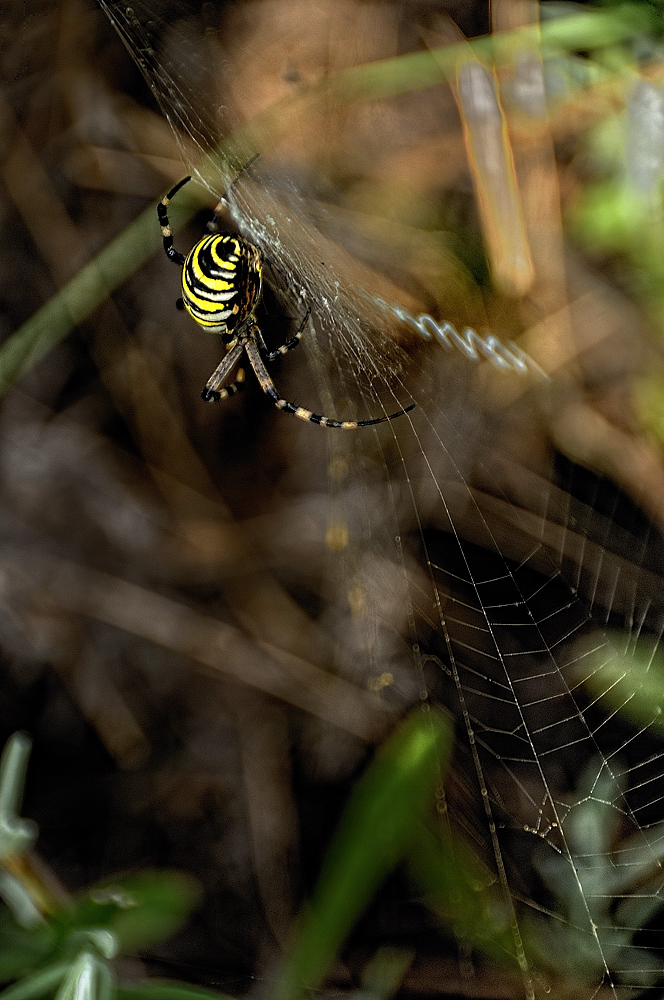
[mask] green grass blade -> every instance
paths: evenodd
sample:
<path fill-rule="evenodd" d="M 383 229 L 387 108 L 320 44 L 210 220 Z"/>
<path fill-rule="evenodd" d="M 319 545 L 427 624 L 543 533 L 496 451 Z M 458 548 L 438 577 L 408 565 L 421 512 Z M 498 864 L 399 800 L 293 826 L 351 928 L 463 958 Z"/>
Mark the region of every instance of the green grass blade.
<path fill-rule="evenodd" d="M 31 368 L 62 341 L 75 326 L 89 317 L 100 305 L 158 250 L 161 241 L 155 205 L 151 205 L 53 297 L 8 338 L 0 348 L 0 397 Z M 178 229 L 200 206 L 200 201 L 182 196 L 173 212 L 173 228 Z"/>
<path fill-rule="evenodd" d="M 433 796 L 434 788 L 450 753 L 451 729 L 441 714 L 418 712 L 406 719 L 382 748 L 354 789 L 327 854 L 312 900 L 300 919 L 293 948 L 277 980 L 274 995 L 278 1000 L 291 1000 L 320 985 L 344 940 L 384 879 L 408 852 L 410 843 Z"/>

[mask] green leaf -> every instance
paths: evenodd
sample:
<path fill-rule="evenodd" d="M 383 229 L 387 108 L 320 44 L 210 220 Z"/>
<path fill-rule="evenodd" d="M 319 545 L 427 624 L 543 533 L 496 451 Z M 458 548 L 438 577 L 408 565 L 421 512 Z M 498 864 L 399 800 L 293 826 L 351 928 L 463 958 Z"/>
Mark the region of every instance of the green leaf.
<path fill-rule="evenodd" d="M 8 909 L 0 908 L 0 982 L 7 982 L 18 979 L 46 961 L 54 947 L 54 935 L 52 930 L 46 923 L 34 928 L 23 927 L 17 923 Z"/>
<path fill-rule="evenodd" d="M 0 896 L 13 915 L 17 923 L 26 928 L 35 928 L 43 924 L 43 917 L 31 894 L 22 881 L 6 871 L 0 871 Z"/>
<path fill-rule="evenodd" d="M 439 713 L 418 711 L 405 720 L 381 749 L 354 789 L 325 859 L 320 877 L 310 904 L 301 916 L 294 945 L 277 981 L 274 996 L 280 1000 L 288 1000 L 320 985 L 342 943 L 386 876 L 404 857 L 433 797 L 435 782 L 439 781 L 450 751 L 451 731 L 447 722 Z"/>
<path fill-rule="evenodd" d="M 183 874 L 174 872 L 145 871 L 106 883 L 91 890 L 79 900 L 73 914 L 65 916 L 70 936 L 78 930 L 85 931 L 103 928 L 116 938 L 119 954 L 131 953 L 167 939 L 185 923 L 198 899 L 198 890 L 193 880 Z"/>
<path fill-rule="evenodd" d="M 70 963 L 56 963 L 31 975 L 27 976 L 0 993 L 1 1000 L 37 1000 L 52 993 L 55 988 L 67 973 L 70 968 Z"/>
<path fill-rule="evenodd" d="M 91 951 L 82 951 L 71 964 L 58 989 L 55 1000 L 111 1000 L 112 992 L 112 977 L 106 962 Z"/>

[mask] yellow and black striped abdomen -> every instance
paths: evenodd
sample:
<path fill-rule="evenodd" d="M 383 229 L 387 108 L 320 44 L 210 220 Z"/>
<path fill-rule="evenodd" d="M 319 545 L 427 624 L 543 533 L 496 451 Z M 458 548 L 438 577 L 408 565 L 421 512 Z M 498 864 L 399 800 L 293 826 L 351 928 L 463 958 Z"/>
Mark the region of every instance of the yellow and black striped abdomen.
<path fill-rule="evenodd" d="M 186 310 L 199 324 L 212 332 L 231 333 L 252 314 L 260 299 L 262 286 L 262 265 L 260 253 L 256 247 L 234 234 L 219 234 L 206 237 L 194 246 L 185 259 L 182 274 L 183 303 Z"/>

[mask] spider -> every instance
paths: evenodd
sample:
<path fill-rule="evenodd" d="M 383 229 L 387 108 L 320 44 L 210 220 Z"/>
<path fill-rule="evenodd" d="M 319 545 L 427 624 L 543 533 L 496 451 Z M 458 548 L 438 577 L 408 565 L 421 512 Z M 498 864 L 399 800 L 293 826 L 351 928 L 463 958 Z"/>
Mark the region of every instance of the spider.
<path fill-rule="evenodd" d="M 261 298 L 263 256 L 257 247 L 237 234 L 217 233 L 205 236 L 184 256 L 174 248 L 167 207 L 175 195 L 192 177 L 187 176 L 162 198 L 157 207 L 165 254 L 182 269 L 182 297 L 177 303 L 201 326 L 211 332 L 221 334 L 226 344 L 227 354 L 209 378 L 201 394 L 204 401 L 219 401 L 236 393 L 244 381 L 244 372 L 238 365 L 245 352 L 262 390 L 278 409 L 306 421 L 330 428 L 351 429 L 378 424 L 401 416 L 414 408 L 413 404 L 390 415 L 362 421 L 332 419 L 280 398 L 260 351 L 266 348 L 254 314 Z M 273 352 L 266 352 L 269 362 L 297 347 L 309 321 L 311 311 L 309 307 L 295 334 Z M 235 381 L 229 381 L 235 371 Z"/>

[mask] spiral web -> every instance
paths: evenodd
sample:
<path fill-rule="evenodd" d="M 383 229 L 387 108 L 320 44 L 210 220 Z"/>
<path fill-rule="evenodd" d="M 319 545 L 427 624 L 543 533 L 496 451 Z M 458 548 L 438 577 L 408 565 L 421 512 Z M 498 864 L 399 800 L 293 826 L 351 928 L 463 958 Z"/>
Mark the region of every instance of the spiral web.
<path fill-rule="evenodd" d="M 532 394 L 557 402 L 556 392 L 522 353 L 497 351 L 497 371 L 462 354 L 413 332 L 414 305 L 394 303 L 368 272 L 322 232 L 312 202 L 270 168 L 267 156 L 237 173 L 255 150 L 237 150 L 225 168 L 214 148 L 221 125 L 200 100 L 207 70 L 204 35 L 187 37 L 188 21 L 178 22 L 182 48 L 156 46 L 158 20 L 150 8 L 101 4 L 144 74 L 180 146 L 186 167 L 226 200 L 241 232 L 260 246 L 273 265 L 272 283 L 291 311 L 309 304 L 314 321 L 303 345 L 325 414 L 366 417 L 417 402 L 410 415 L 360 436 L 305 431 L 311 438 L 292 437 L 295 469 L 316 448 L 329 475 L 326 488 L 327 599 L 323 622 L 336 641 L 338 672 L 380 688 L 402 709 L 421 699 L 444 705 L 454 719 L 459 743 L 446 791 L 445 819 L 464 834 L 492 870 L 511 929 L 512 953 L 525 995 L 635 996 L 660 984 L 664 761 L 657 700 L 639 695 L 659 669 L 658 648 L 664 626 L 660 537 L 641 512 L 612 484 L 543 449 L 530 455 L 508 446 L 514 426 L 539 426 Z M 482 403 L 476 386 L 492 388 L 500 378 L 513 380 L 516 402 L 508 408 Z M 308 514 L 309 499 L 294 494 L 288 501 L 293 527 Z"/>

